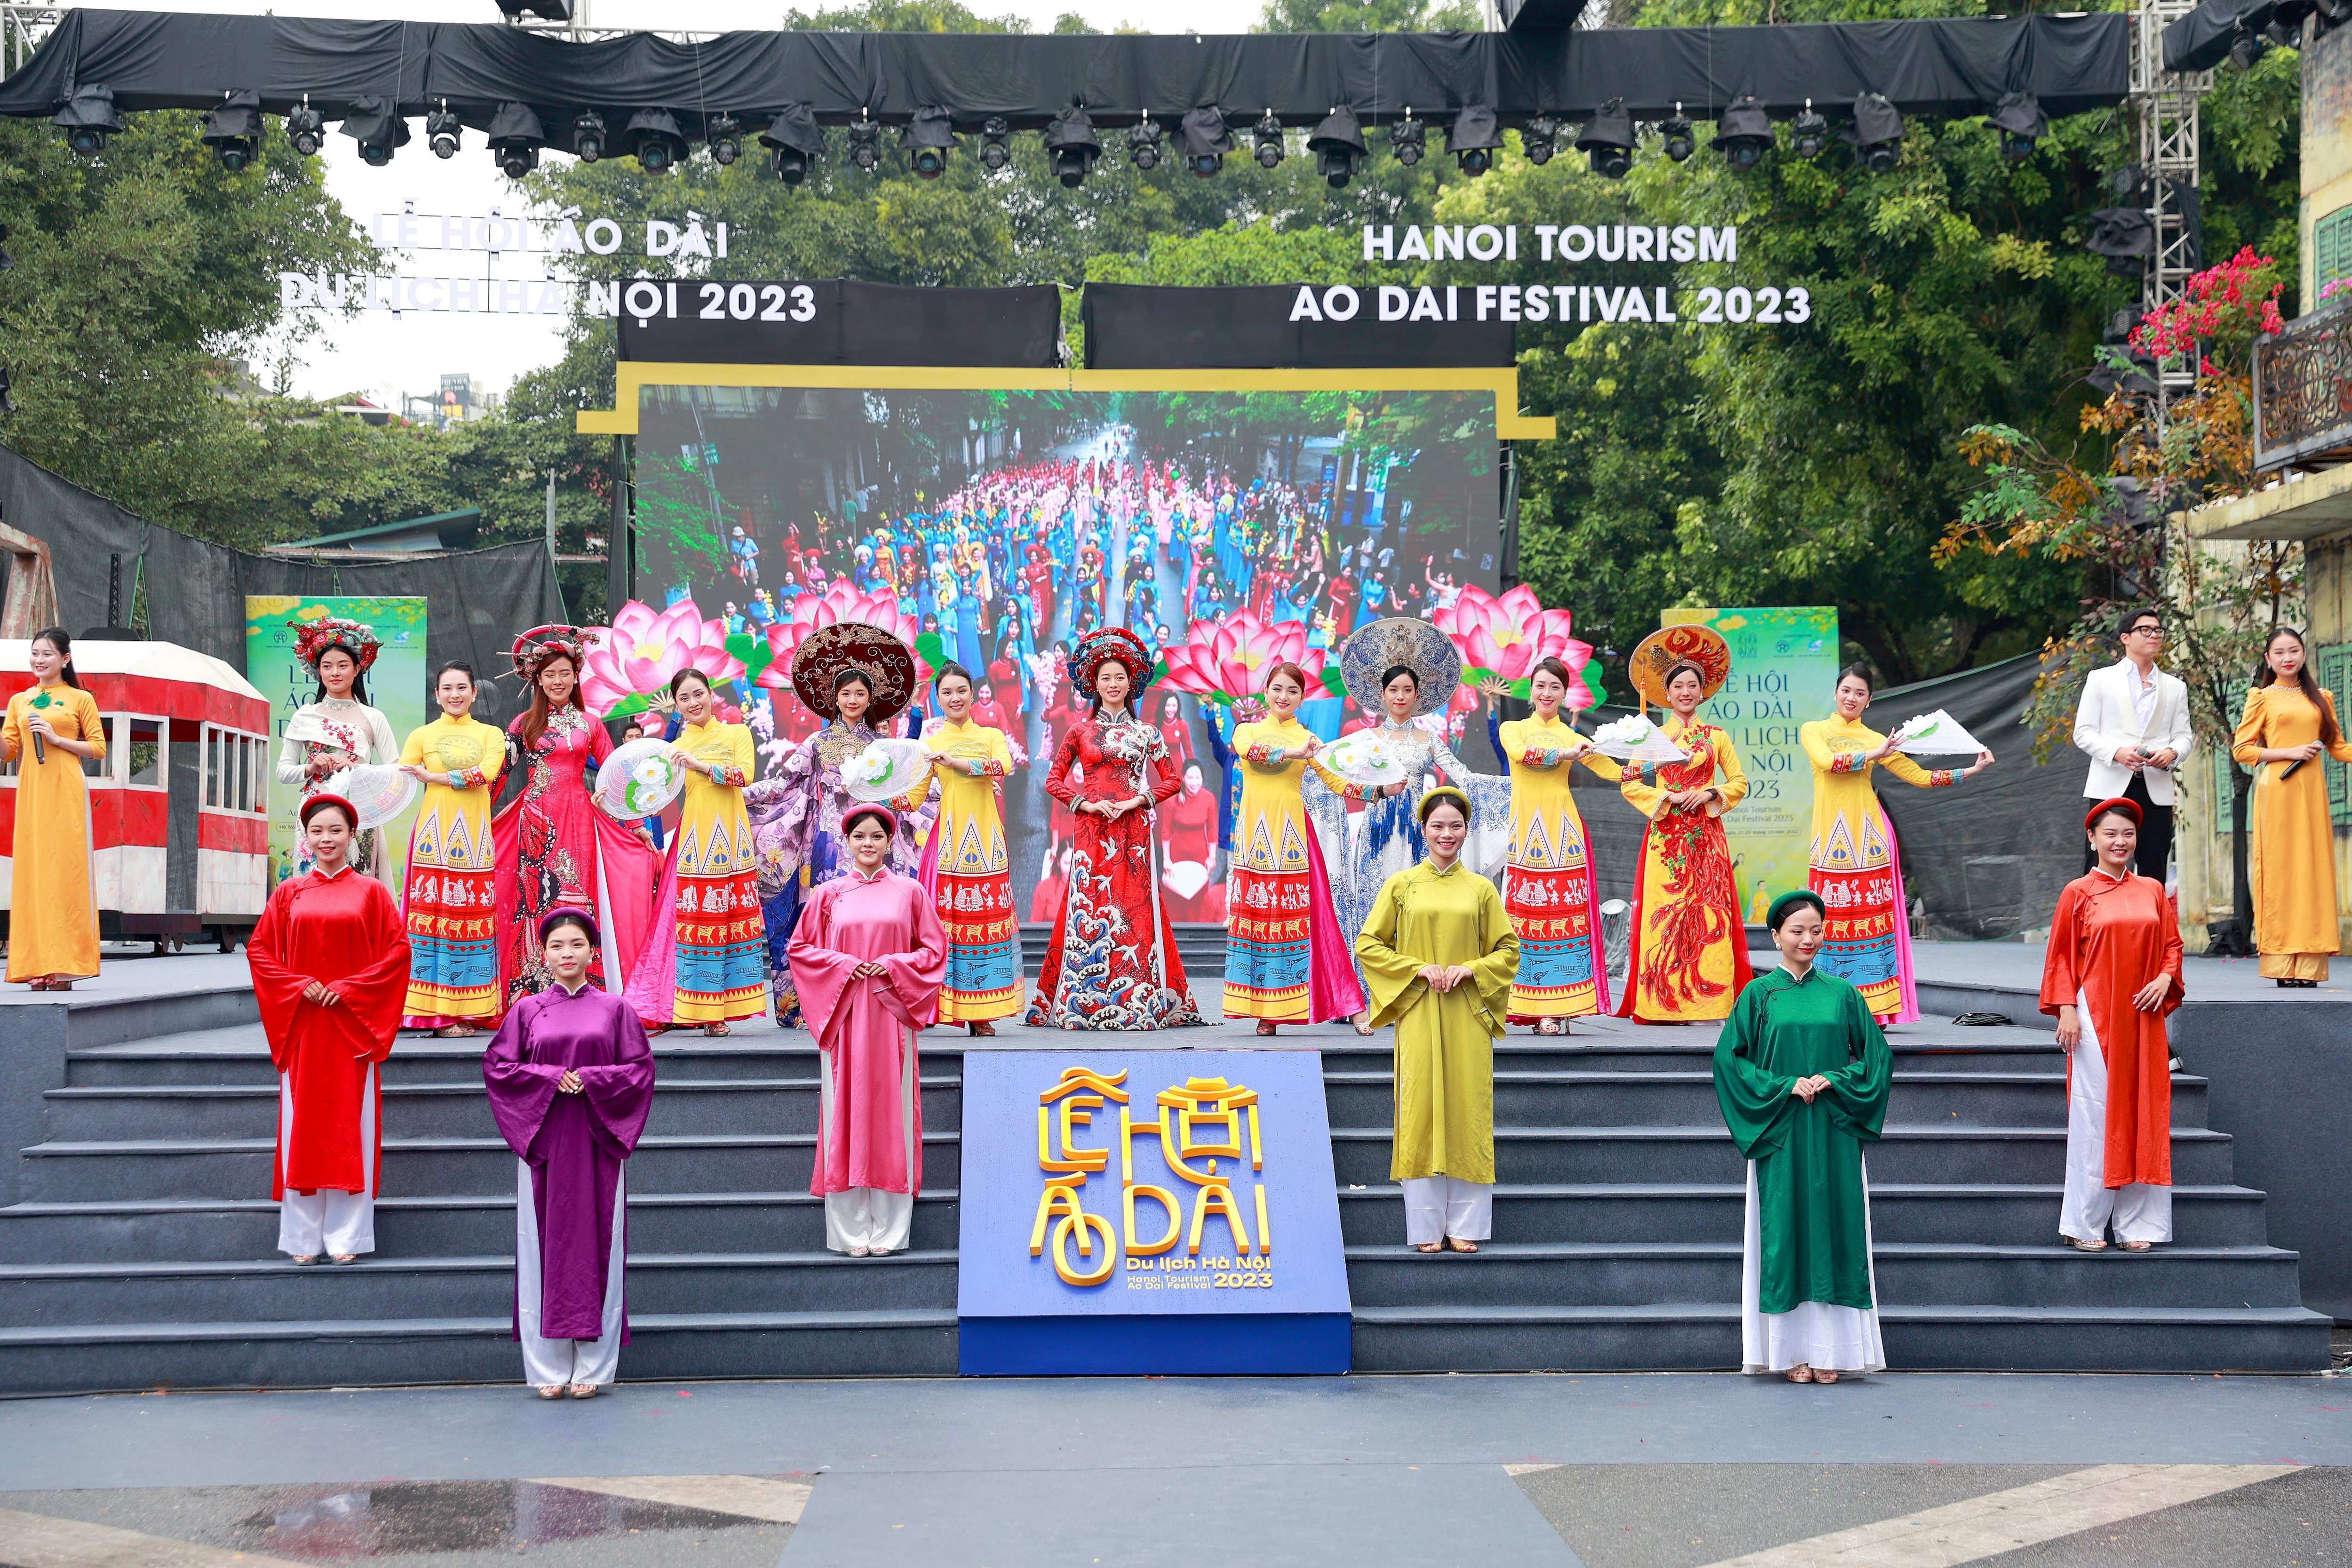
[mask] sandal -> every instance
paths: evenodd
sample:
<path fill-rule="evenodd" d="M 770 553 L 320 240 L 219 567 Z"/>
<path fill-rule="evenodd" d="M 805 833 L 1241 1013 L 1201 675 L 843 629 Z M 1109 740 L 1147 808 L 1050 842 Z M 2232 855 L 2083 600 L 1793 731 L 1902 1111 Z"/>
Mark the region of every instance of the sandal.
<path fill-rule="evenodd" d="M 70 979 L 52 979 L 46 988 L 52 992 L 71 992 L 74 988 L 74 981 Z"/>
<path fill-rule="evenodd" d="M 543 1400 L 560 1400 L 565 1396 L 564 1385 L 541 1385 L 536 1389 L 537 1396 Z"/>
<path fill-rule="evenodd" d="M 2136 1254 L 2148 1252 L 2155 1244 L 2146 1241 L 2124 1241 L 2119 1244 L 2122 1249 L 2127 1252 Z"/>
<path fill-rule="evenodd" d="M 289 1262 L 293 1267 L 306 1267 L 314 1266 L 320 1262 L 319 1255 L 312 1255 L 290 1257 Z"/>
<path fill-rule="evenodd" d="M 870 1255 L 870 1249 L 864 1246 L 853 1246 L 847 1249 L 846 1256 L 854 1258 L 864 1258 Z"/>
<path fill-rule="evenodd" d="M 886 1258 L 891 1255 L 892 1249 L 887 1247 L 879 1246 L 875 1246 L 867 1248 L 867 1256 L 874 1258 Z"/>
<path fill-rule="evenodd" d="M 1377 1032 L 1367 1017 L 1354 1022 L 1355 1032 L 1358 1036 L 1368 1037 L 1372 1036 Z"/>
<path fill-rule="evenodd" d="M 1456 1253 L 1474 1254 L 1479 1250 L 1478 1246 L 1474 1242 L 1465 1239 L 1456 1238 L 1448 1237 L 1444 1244 Z"/>
<path fill-rule="evenodd" d="M 47 991 L 51 989 L 51 983 L 47 977 L 39 977 L 29 980 L 26 984 L 29 990 L 36 991 Z"/>
<path fill-rule="evenodd" d="M 595 1384 L 572 1384 L 569 1391 L 571 1398 L 574 1400 L 584 1400 L 595 1397 L 600 1394 L 600 1388 Z"/>
<path fill-rule="evenodd" d="M 1833 1371 L 1815 1371 L 1812 1375 L 1812 1379 L 1816 1384 L 1824 1385 L 1832 1384 L 1839 1381 L 1840 1373 Z"/>
<path fill-rule="evenodd" d="M 1255 1034 L 1259 1037 L 1276 1037 L 1278 1026 L 1272 1021 L 1261 1020 L 1256 1024 Z"/>
<path fill-rule="evenodd" d="M 970 1034 L 975 1037 L 995 1037 L 996 1032 L 992 1023 L 982 1021 L 974 1023 L 970 1026 Z"/>
<path fill-rule="evenodd" d="M 1558 1018 L 1545 1017 L 1536 1023 L 1534 1031 L 1538 1036 L 1557 1037 L 1564 1032 Z"/>
<path fill-rule="evenodd" d="M 726 1037 L 731 1036 L 731 1030 L 729 1025 L 723 1021 L 705 1025 L 703 1032 L 708 1037 Z"/>
<path fill-rule="evenodd" d="M 2107 1244 L 2105 1240 L 2084 1240 L 2062 1235 L 2062 1243 L 2078 1251 L 2090 1252 L 2099 1252 L 2106 1249 Z"/>
<path fill-rule="evenodd" d="M 1784 1374 L 1787 1381 L 1795 1384 L 1809 1384 L 1814 1381 L 1814 1375 L 1809 1364 L 1801 1364 L 1787 1370 Z"/>
<path fill-rule="evenodd" d="M 1438 1254 L 1444 1250 L 1444 1243 L 1441 1241 L 1420 1244 L 1413 1244 L 1413 1249 L 1423 1254 Z"/>
<path fill-rule="evenodd" d="M 333 1255 L 331 1260 L 336 1266 L 351 1266 L 355 1265 L 361 1260 L 357 1255 L 350 1254 Z"/>
<path fill-rule="evenodd" d="M 464 1024 L 452 1024 L 442 1027 L 435 1032 L 437 1037 L 447 1038 L 457 1038 L 473 1037 L 480 1032 L 471 1025 Z"/>

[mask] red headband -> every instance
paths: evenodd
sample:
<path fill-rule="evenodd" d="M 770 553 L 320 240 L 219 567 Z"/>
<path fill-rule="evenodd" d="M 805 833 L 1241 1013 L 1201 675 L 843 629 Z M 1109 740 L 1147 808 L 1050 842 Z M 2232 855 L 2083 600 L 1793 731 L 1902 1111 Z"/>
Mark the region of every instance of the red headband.
<path fill-rule="evenodd" d="M 320 809 L 330 805 L 341 808 L 346 816 L 347 824 L 354 832 L 358 831 L 358 813 L 350 801 L 341 795 L 323 793 L 308 797 L 300 806 L 297 815 L 300 825 L 306 829 L 311 817 Z"/>
<path fill-rule="evenodd" d="M 2111 811 L 2119 811 L 2128 816 L 2136 827 L 2143 824 L 2143 811 L 2137 803 L 2126 798 L 2116 797 L 2101 802 L 2090 809 L 2084 819 L 2085 831 L 2093 829 L 2100 817 Z"/>

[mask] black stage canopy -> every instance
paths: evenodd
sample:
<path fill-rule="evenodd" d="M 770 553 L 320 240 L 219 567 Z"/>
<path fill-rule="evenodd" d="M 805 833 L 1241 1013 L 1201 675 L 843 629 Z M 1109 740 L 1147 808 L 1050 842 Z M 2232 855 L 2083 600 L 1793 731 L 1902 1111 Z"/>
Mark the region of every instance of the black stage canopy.
<path fill-rule="evenodd" d="M 1052 285 L 1002 288 L 927 288 L 835 280 L 729 284 L 782 302 L 781 320 L 704 320 L 696 312 L 643 318 L 619 316 L 619 358 L 659 363 L 1052 368 L 1060 363 L 1060 291 Z M 807 321 L 791 320 L 795 308 L 806 309 Z"/>
<path fill-rule="evenodd" d="M 1578 116 L 1617 98 L 1636 119 L 1712 115 L 1743 94 L 1773 113 L 1840 112 L 1863 92 L 1881 93 L 1907 113 L 1986 113 L 2007 92 L 2031 92 L 2052 116 L 2116 103 L 2126 95 L 2128 17 L 2120 13 L 1924 19 L 1821 25 L 1416 35 L 1076 36 L 736 32 L 689 44 L 643 34 L 583 43 L 502 26 L 77 10 L 68 13 L 26 68 L 0 85 L 0 115 L 49 116 L 81 89 L 109 89 L 117 110 L 215 108 L 228 92 L 253 92 L 273 114 L 308 102 L 329 120 L 342 118 L 356 100 L 387 100 L 408 116 L 446 104 L 469 127 L 483 131 L 504 102 L 536 110 L 550 147 L 570 151 L 576 114 L 666 108 L 698 137 L 709 117 L 731 113 L 755 132 L 767 115 L 805 103 L 822 123 L 907 122 L 919 109 L 944 109 L 960 132 L 1001 116 L 1012 130 L 1036 130 L 1076 103 L 1100 127 L 1131 126 L 1147 114 L 1171 127 L 1194 108 L 1215 107 L 1243 124 L 1268 110 L 1286 126 L 1311 125 L 1342 104 L 1372 124 L 1486 105 L 1511 122 L 1541 113 Z"/>
<path fill-rule="evenodd" d="M 1498 367 L 1516 363 L 1514 328 L 1497 316 L 1481 323 L 1457 303 L 1457 320 L 1381 320 L 1376 288 L 1334 289 L 1302 285 L 1167 288 L 1089 282 L 1081 303 L 1087 367 L 1108 370 L 1276 367 L 1310 369 Z M 1304 287 L 1318 303 L 1317 319 L 1297 319 L 1297 301 Z M 1322 312 L 1325 301 L 1347 312 L 1343 321 Z M 1423 291 L 1393 289 L 1401 298 Z"/>

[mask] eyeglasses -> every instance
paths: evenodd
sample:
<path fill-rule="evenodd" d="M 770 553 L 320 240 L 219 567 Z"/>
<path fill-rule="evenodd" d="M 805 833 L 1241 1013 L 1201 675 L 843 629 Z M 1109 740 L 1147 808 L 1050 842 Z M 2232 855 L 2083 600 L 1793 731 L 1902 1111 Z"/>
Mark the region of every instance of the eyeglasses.
<path fill-rule="evenodd" d="M 2164 628 L 2158 625 L 2140 625 L 2130 628 L 2126 635 L 2145 635 L 2161 638 L 2164 635 Z"/>

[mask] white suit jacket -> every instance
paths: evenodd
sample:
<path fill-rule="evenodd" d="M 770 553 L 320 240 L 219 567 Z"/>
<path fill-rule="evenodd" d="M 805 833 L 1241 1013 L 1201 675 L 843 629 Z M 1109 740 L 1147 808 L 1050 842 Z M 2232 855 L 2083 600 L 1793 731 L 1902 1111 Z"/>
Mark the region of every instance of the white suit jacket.
<path fill-rule="evenodd" d="M 2077 709 L 2073 741 L 2091 760 L 2083 794 L 2095 801 L 2123 795 L 2132 773 L 2113 760 L 2116 751 L 2136 744 L 2153 753 L 2169 749 L 2178 753 L 2172 770 L 2143 769 L 2148 797 L 2152 804 L 2168 805 L 2174 803 L 2174 776 L 2190 752 L 2191 735 L 2186 687 L 2181 680 L 2159 669 L 2156 672 L 2157 698 L 2150 721 L 2141 729 L 2132 691 L 2138 677 L 2127 659 L 2093 671 L 2086 680 Z"/>

